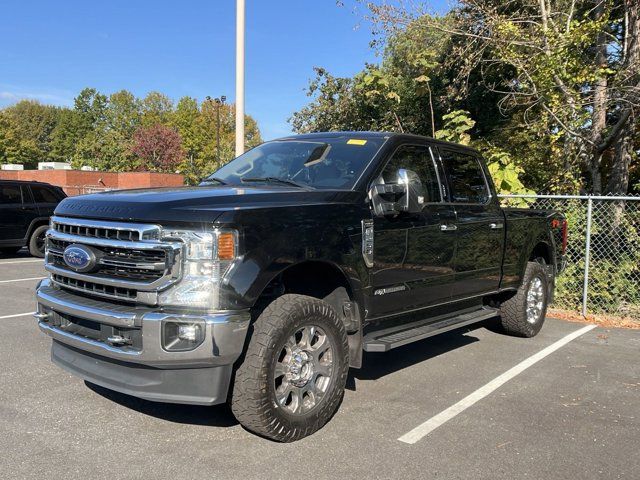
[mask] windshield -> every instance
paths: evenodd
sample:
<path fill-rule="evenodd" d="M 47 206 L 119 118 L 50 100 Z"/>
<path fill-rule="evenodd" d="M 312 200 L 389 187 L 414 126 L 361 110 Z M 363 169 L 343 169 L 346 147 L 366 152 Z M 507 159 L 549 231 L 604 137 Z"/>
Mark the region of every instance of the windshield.
<path fill-rule="evenodd" d="M 237 184 L 253 182 L 260 182 L 323 189 L 351 189 L 366 167 L 375 155 L 386 139 L 382 138 L 360 138 L 356 137 L 339 137 L 315 138 L 311 140 L 285 140 L 268 142 L 256 147 L 235 159 L 215 172 L 203 182 L 204 185 L 213 182 L 228 184 Z"/>

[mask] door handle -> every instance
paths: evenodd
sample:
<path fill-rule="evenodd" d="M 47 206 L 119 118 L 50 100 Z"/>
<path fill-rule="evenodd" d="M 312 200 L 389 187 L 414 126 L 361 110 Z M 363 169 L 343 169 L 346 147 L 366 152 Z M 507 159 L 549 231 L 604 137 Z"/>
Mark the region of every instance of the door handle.
<path fill-rule="evenodd" d="M 440 230 L 443 232 L 449 231 L 453 231 L 457 230 L 458 227 L 455 225 L 440 224 Z"/>
<path fill-rule="evenodd" d="M 494 230 L 501 229 L 503 228 L 504 224 L 502 223 L 490 223 L 489 226 L 489 228 Z"/>

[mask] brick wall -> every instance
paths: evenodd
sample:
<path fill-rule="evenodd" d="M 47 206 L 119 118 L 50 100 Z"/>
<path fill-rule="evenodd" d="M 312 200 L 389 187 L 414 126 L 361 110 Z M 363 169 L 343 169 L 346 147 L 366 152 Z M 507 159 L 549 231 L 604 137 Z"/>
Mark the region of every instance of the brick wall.
<path fill-rule="evenodd" d="M 120 173 L 110 172 L 92 172 L 76 170 L 26 170 L 22 171 L 0 171 L 0 179 L 11 180 L 41 181 L 62 187 L 68 195 L 76 195 L 104 189 L 121 189 L 140 188 L 180 186 L 184 185 L 184 176 L 177 174 L 169 174 L 149 172 L 124 172 Z"/>

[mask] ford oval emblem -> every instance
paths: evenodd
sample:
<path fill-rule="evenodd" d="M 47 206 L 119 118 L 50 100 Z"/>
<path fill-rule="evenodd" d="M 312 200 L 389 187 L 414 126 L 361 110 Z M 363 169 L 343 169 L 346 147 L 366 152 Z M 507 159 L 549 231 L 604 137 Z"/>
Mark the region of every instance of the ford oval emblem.
<path fill-rule="evenodd" d="M 82 272 L 90 272 L 96 265 L 97 261 L 96 256 L 91 249 L 83 245 L 77 245 L 73 244 L 64 249 L 63 257 L 65 264 L 75 271 Z"/>

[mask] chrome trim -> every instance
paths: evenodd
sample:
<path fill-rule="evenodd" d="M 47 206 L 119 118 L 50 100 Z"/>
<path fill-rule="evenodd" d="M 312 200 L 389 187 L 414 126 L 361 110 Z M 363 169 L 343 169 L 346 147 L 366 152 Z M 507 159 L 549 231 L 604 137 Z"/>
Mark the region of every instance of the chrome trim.
<path fill-rule="evenodd" d="M 63 254 L 63 250 L 54 246 L 47 248 L 45 267 L 47 271 L 59 277 L 55 283 L 62 288 L 84 293 L 91 296 L 156 306 L 158 292 L 167 289 L 181 280 L 184 254 L 184 243 L 178 240 L 162 239 L 163 231 L 160 225 L 102 221 L 52 216 L 51 227 L 46 234 L 49 243 L 58 241 L 70 244 L 86 245 L 106 249 L 112 248 L 127 251 L 138 250 L 144 252 L 158 252 L 158 256 L 164 256 L 164 261 L 157 262 L 157 257 L 148 262 L 140 261 L 129 261 L 125 258 L 121 259 L 110 256 L 99 258 L 98 265 L 124 270 L 122 276 L 112 275 L 106 272 L 96 273 L 74 271 L 63 266 L 54 264 L 53 259 L 59 259 Z M 108 230 L 119 232 L 136 232 L 132 239 L 117 239 L 100 236 L 108 233 L 91 231 L 89 235 L 97 233 L 98 236 L 86 236 L 74 233 L 65 233 L 60 231 L 64 225 L 82 228 Z M 139 280 L 127 279 L 127 269 L 143 270 L 141 276 L 159 277 Z M 100 287 L 132 290 L 131 295 L 124 295 L 108 292 L 100 292 Z M 67 285 L 63 278 L 87 283 L 90 285 Z M 100 286 L 96 289 L 91 287 Z"/>
<path fill-rule="evenodd" d="M 140 240 L 159 240 L 162 229 L 160 225 L 152 224 L 143 224 L 120 222 L 114 222 L 95 220 L 68 218 L 68 217 L 51 216 L 51 223 L 52 229 L 55 230 L 55 224 L 60 224 L 71 225 L 77 227 L 100 228 L 118 231 L 127 231 L 138 232 Z"/>
<path fill-rule="evenodd" d="M 58 275 L 92 283 L 96 283 L 113 287 L 131 289 L 143 291 L 157 291 L 162 290 L 172 285 L 178 281 L 179 277 L 175 276 L 171 273 L 160 278 L 152 282 L 143 282 L 131 281 L 115 277 L 111 278 L 107 277 L 89 274 L 85 274 L 57 267 L 46 262 L 45 269 L 51 273 Z"/>
<path fill-rule="evenodd" d="M 152 271 L 160 271 L 165 269 L 167 262 L 145 263 L 139 263 L 116 260 L 108 257 L 99 258 L 96 264 L 100 265 L 127 268 L 133 268 Z M 49 247 L 48 254 L 63 258 L 63 251 Z"/>
<path fill-rule="evenodd" d="M 42 305 L 58 312 L 68 315 L 114 326 L 130 328 L 142 325 L 139 321 L 135 321 L 146 311 L 141 309 L 129 308 L 127 309 L 120 306 L 112 305 L 106 305 L 102 302 L 80 297 L 64 291 L 52 288 L 48 280 L 44 280 L 36 292 L 36 298 L 39 306 Z M 38 315 L 48 313 L 38 311 Z"/>
<path fill-rule="evenodd" d="M 109 344 L 70 333 L 51 325 L 46 321 L 38 321 L 40 330 L 57 341 L 86 352 L 118 360 L 144 364 L 160 368 L 165 367 L 227 365 L 232 364 L 242 352 L 250 320 L 250 312 L 246 310 L 197 314 L 172 313 L 149 309 L 130 307 L 92 300 L 53 288 L 46 279 L 36 292 L 38 303 L 38 314 L 48 314 L 57 312 L 105 324 L 130 328 L 140 327 L 143 332 L 142 349 L 138 350 L 127 346 L 117 347 Z M 190 351 L 170 352 L 163 349 L 161 343 L 163 322 L 167 320 L 176 321 L 205 321 L 205 340 L 201 345 Z"/>
<path fill-rule="evenodd" d="M 62 233 L 52 229 L 48 229 L 47 232 L 47 237 L 52 239 L 74 243 L 78 243 L 102 247 L 109 247 L 136 250 L 157 250 L 172 245 L 167 243 L 151 242 L 140 242 L 116 240 L 108 239 L 104 238 L 88 237 Z"/>
<path fill-rule="evenodd" d="M 369 219 L 361 219 L 362 237 L 362 255 L 365 263 L 367 267 L 371 268 L 374 264 L 374 224 L 373 220 Z"/>

